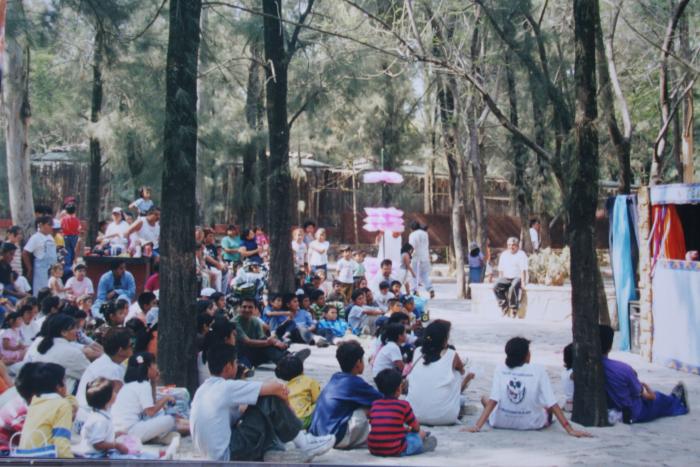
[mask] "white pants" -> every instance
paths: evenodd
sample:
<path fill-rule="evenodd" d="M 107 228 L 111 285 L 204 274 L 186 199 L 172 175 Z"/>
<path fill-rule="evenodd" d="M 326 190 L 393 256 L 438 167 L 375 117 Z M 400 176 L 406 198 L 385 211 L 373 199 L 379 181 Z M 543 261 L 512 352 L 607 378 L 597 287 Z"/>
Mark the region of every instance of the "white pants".
<path fill-rule="evenodd" d="M 209 268 L 210 277 L 214 278 L 213 279 L 210 284 L 217 292 L 221 292 L 222 290 L 222 271 L 219 270 L 215 268 Z"/>
<path fill-rule="evenodd" d="M 422 284 L 424 288 L 428 291 L 434 290 L 430 278 L 431 266 L 430 261 L 413 260 L 412 265 L 414 271 L 416 276 L 415 278 L 412 278 L 412 287 L 413 291 L 418 291 L 418 285 Z"/>
<path fill-rule="evenodd" d="M 137 438 L 144 443 L 166 435 L 175 430 L 175 420 L 173 416 L 167 415 L 159 415 L 154 417 L 138 422 L 128 430 L 128 434 Z"/>
<path fill-rule="evenodd" d="M 365 412 L 365 409 L 356 409 L 348 421 L 346 432 L 342 440 L 336 443 L 335 448 L 338 449 L 352 449 L 362 447 L 366 445 L 367 440 L 370 430 L 370 425 Z"/>

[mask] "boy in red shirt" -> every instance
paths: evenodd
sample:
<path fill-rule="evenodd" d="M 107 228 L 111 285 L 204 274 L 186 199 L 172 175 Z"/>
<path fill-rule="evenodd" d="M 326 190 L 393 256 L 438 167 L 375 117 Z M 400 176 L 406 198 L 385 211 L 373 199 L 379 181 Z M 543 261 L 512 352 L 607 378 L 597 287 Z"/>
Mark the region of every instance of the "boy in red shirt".
<path fill-rule="evenodd" d="M 432 451 L 437 447 L 437 439 L 421 429 L 419 422 L 415 417 L 408 401 L 400 399 L 402 374 L 395 369 L 385 369 L 380 372 L 375 379 L 377 387 L 384 397 L 373 402 L 369 412 L 369 419 L 371 430 L 367 441 L 370 453 L 379 456 L 407 456 Z"/>
<path fill-rule="evenodd" d="M 71 269 L 76 258 L 76 252 L 78 245 L 81 228 L 80 220 L 76 217 L 76 206 L 72 202 L 66 205 L 65 210 L 66 214 L 60 219 L 61 227 L 64 237 L 67 254 L 65 260 L 65 264 L 64 266 L 67 270 Z"/>

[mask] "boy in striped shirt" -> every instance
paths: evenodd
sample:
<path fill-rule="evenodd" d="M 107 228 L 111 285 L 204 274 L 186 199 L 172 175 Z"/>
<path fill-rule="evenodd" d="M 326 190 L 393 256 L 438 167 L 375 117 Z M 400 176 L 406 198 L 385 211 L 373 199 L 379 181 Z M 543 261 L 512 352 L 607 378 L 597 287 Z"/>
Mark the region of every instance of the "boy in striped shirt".
<path fill-rule="evenodd" d="M 399 399 L 402 377 L 400 372 L 395 369 L 385 369 L 380 372 L 375 379 L 377 387 L 384 397 L 373 402 L 369 412 L 369 419 L 371 430 L 368 439 L 368 446 L 371 454 L 379 456 L 407 456 L 432 451 L 437 447 L 437 439 L 421 429 L 419 422 L 415 417 L 408 401 Z"/>

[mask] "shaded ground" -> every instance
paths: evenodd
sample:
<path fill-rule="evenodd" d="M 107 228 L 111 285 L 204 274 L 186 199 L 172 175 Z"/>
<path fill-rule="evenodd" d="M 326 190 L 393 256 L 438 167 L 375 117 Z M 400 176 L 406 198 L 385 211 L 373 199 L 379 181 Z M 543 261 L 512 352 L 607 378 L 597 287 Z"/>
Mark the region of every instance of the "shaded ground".
<path fill-rule="evenodd" d="M 591 439 L 577 439 L 570 437 L 557 425 L 538 432 L 518 432 L 485 428 L 481 433 L 475 434 L 460 432 L 462 426 L 428 428 L 439 439 L 436 452 L 408 458 L 386 459 L 372 456 L 365 450 L 343 451 L 334 450 L 315 460 L 319 463 L 393 465 L 428 465 L 435 466 L 475 464 L 528 466 L 533 465 L 697 465 L 700 452 L 698 441 L 700 417 L 700 377 L 647 363 L 640 356 L 614 351 L 611 357 L 628 362 L 637 369 L 641 380 L 658 390 L 668 393 L 678 380 L 686 381 L 692 413 L 685 416 L 660 420 L 649 424 L 629 425 L 588 429 L 595 437 Z M 437 284 L 437 298 L 430 303 L 431 318 L 449 319 L 453 324 L 452 341 L 461 355 L 467 355 L 477 377 L 466 392 L 474 406 L 474 413 L 465 417 L 463 424 L 472 425 L 478 416 L 477 402 L 482 394 L 489 393 L 494 366 L 505 359 L 503 349 L 508 338 L 518 335 L 531 339 L 532 361 L 546 366 L 556 392 L 560 393 L 560 374 L 562 367 L 562 349 L 571 339 L 570 322 L 517 321 L 499 316 L 495 309 L 492 316 L 470 313 L 469 302 L 438 298 L 454 296 L 454 284 Z M 324 384 L 338 368 L 334 357 L 335 347 L 314 350 L 306 363 L 306 373 Z M 194 459 L 190 438 L 185 438 L 181 448 L 180 459 Z M 256 372 L 256 381 L 274 377 L 272 371 L 263 367 Z"/>

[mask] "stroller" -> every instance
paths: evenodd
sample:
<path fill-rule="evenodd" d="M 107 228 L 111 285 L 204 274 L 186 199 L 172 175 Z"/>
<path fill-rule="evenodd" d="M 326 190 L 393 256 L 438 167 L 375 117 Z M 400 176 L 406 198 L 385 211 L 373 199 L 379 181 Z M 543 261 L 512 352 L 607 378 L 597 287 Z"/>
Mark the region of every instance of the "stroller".
<path fill-rule="evenodd" d="M 227 313 L 230 317 L 234 316 L 237 309 L 243 299 L 252 298 L 255 302 L 259 309 L 262 305 L 263 293 L 267 285 L 268 269 L 263 265 L 254 261 L 245 261 L 243 265 L 238 271 L 235 277 L 231 282 L 226 300 Z"/>

